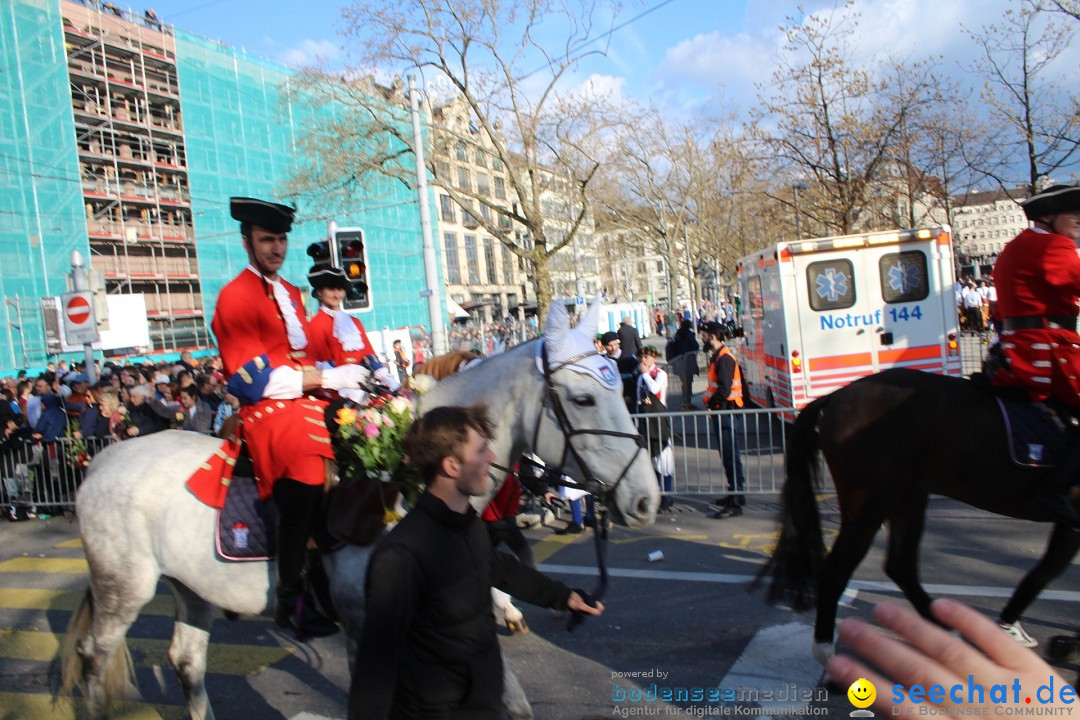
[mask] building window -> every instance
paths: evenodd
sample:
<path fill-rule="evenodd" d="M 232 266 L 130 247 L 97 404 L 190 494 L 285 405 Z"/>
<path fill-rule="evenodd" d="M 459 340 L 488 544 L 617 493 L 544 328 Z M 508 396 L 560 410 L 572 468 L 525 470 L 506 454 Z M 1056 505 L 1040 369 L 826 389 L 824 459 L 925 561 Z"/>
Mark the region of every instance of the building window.
<path fill-rule="evenodd" d="M 467 169 L 463 167 L 459 167 L 457 171 L 457 188 L 468 191 L 470 190 L 470 182 L 469 173 Z"/>
<path fill-rule="evenodd" d="M 475 165 L 482 167 L 486 166 L 485 157 L 482 150 L 477 149 L 475 157 Z"/>
<path fill-rule="evenodd" d="M 467 160 L 467 155 L 465 143 L 462 141 L 458 141 L 456 144 L 456 158 L 463 161 Z"/>
<path fill-rule="evenodd" d="M 449 163 L 442 161 L 438 161 L 436 164 L 436 177 L 444 182 L 450 181 L 451 173 L 451 169 Z"/>
<path fill-rule="evenodd" d="M 497 156 L 492 158 L 491 168 L 496 171 L 500 171 L 503 169 L 503 165 L 501 161 Z"/>
<path fill-rule="evenodd" d="M 497 278 L 495 264 L 494 241 L 489 237 L 485 237 L 483 241 L 484 247 L 484 257 L 487 275 L 487 282 L 492 285 L 497 284 Z"/>
<path fill-rule="evenodd" d="M 477 173 L 476 179 L 477 181 L 477 194 L 484 196 L 487 196 L 490 192 L 488 179 L 488 175 L 484 173 Z"/>
<path fill-rule="evenodd" d="M 476 237 L 473 235 L 465 235 L 465 251 L 468 275 L 468 280 L 471 285 L 477 285 L 480 283 L 479 276 Z"/>
<path fill-rule="evenodd" d="M 440 195 L 440 202 L 441 216 L 442 220 L 449 222 L 455 222 L 456 220 L 453 204 L 451 198 L 446 195 Z"/>
<path fill-rule="evenodd" d="M 461 279 L 458 251 L 458 247 L 456 243 L 456 235 L 453 233 L 444 233 L 444 249 L 446 261 L 447 273 L 447 284 L 461 284 Z"/>
<path fill-rule="evenodd" d="M 503 283 L 507 285 L 513 284 L 513 279 L 512 274 L 513 264 L 510 250 L 507 245 L 502 244 L 502 261 Z"/>
<path fill-rule="evenodd" d="M 498 199 L 506 199 L 506 195 L 505 182 L 503 178 L 499 176 L 494 176 L 494 187 L 495 197 Z"/>

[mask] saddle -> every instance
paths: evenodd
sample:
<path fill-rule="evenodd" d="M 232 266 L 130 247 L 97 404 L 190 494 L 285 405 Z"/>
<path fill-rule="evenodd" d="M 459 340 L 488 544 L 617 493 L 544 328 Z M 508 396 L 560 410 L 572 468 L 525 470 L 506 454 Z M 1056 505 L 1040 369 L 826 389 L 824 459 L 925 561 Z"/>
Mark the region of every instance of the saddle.
<path fill-rule="evenodd" d="M 1075 439 L 1077 421 L 1076 410 L 1055 401 L 1033 402 L 1023 390 L 992 385 L 985 373 L 974 373 L 970 380 L 993 396 L 1002 415 L 1011 459 L 1016 466 L 1028 468 L 1053 468 L 1062 465 L 1070 456 Z"/>
<path fill-rule="evenodd" d="M 234 474 L 226 495 L 224 507 L 218 511 L 215 541 L 215 549 L 220 558 L 227 561 L 265 561 L 273 558 L 276 545 L 277 511 L 272 501 L 260 500 L 257 485 L 249 470 L 245 475 Z"/>

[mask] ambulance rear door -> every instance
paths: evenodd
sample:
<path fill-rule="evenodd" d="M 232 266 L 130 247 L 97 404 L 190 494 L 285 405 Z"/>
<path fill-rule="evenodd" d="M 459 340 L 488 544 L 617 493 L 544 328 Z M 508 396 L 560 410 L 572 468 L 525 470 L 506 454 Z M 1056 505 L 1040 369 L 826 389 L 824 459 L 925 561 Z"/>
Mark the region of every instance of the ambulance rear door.
<path fill-rule="evenodd" d="M 859 247 L 846 247 L 846 237 L 805 243 L 803 247 L 813 251 L 803 252 L 793 248 L 796 302 L 798 317 L 797 335 L 791 332 L 793 346 L 787 350 L 792 363 L 801 367 L 801 382 L 808 400 L 825 395 L 875 370 L 875 352 L 882 331 L 882 313 L 876 279 L 872 275 L 865 252 Z M 825 251 L 831 243 L 838 246 Z"/>

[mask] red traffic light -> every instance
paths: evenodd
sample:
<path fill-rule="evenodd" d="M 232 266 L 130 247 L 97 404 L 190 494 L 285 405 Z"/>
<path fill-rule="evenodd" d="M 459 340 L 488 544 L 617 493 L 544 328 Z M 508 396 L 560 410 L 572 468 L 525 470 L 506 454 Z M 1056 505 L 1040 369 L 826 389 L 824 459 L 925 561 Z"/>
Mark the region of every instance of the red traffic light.
<path fill-rule="evenodd" d="M 363 243 L 359 240 L 348 240 L 342 242 L 340 246 L 341 256 L 343 260 L 345 259 L 358 258 L 362 256 L 363 248 Z"/>

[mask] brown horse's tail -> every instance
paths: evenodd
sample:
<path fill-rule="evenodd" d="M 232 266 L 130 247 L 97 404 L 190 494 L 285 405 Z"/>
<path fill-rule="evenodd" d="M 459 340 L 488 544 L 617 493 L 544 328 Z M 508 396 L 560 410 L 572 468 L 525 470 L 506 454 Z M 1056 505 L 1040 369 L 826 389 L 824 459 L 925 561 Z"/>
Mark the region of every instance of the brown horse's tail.
<path fill-rule="evenodd" d="M 110 660 L 102 684 L 100 696 L 84 684 L 85 676 L 84 653 L 92 650 L 93 637 L 90 633 L 94 615 L 92 592 L 88 588 L 79 606 L 72 615 L 59 650 L 61 682 L 58 695 L 70 695 L 74 687 L 79 686 L 90 706 L 101 702 L 102 708 L 92 708 L 92 712 L 100 713 L 110 706 L 134 700 L 138 697 L 134 673 L 134 665 L 128 648 L 123 639 Z M 84 646 L 88 643 L 92 644 L 90 648 Z"/>
<path fill-rule="evenodd" d="M 812 607 L 815 598 L 816 582 L 825 558 L 825 550 L 815 493 L 820 484 L 817 423 L 828 402 L 827 396 L 811 402 L 798 415 L 787 438 L 786 467 L 786 480 L 782 492 L 781 535 L 772 556 L 758 577 L 771 576 L 772 580 L 768 590 L 767 601 L 772 604 L 784 603 L 799 611 Z"/>

